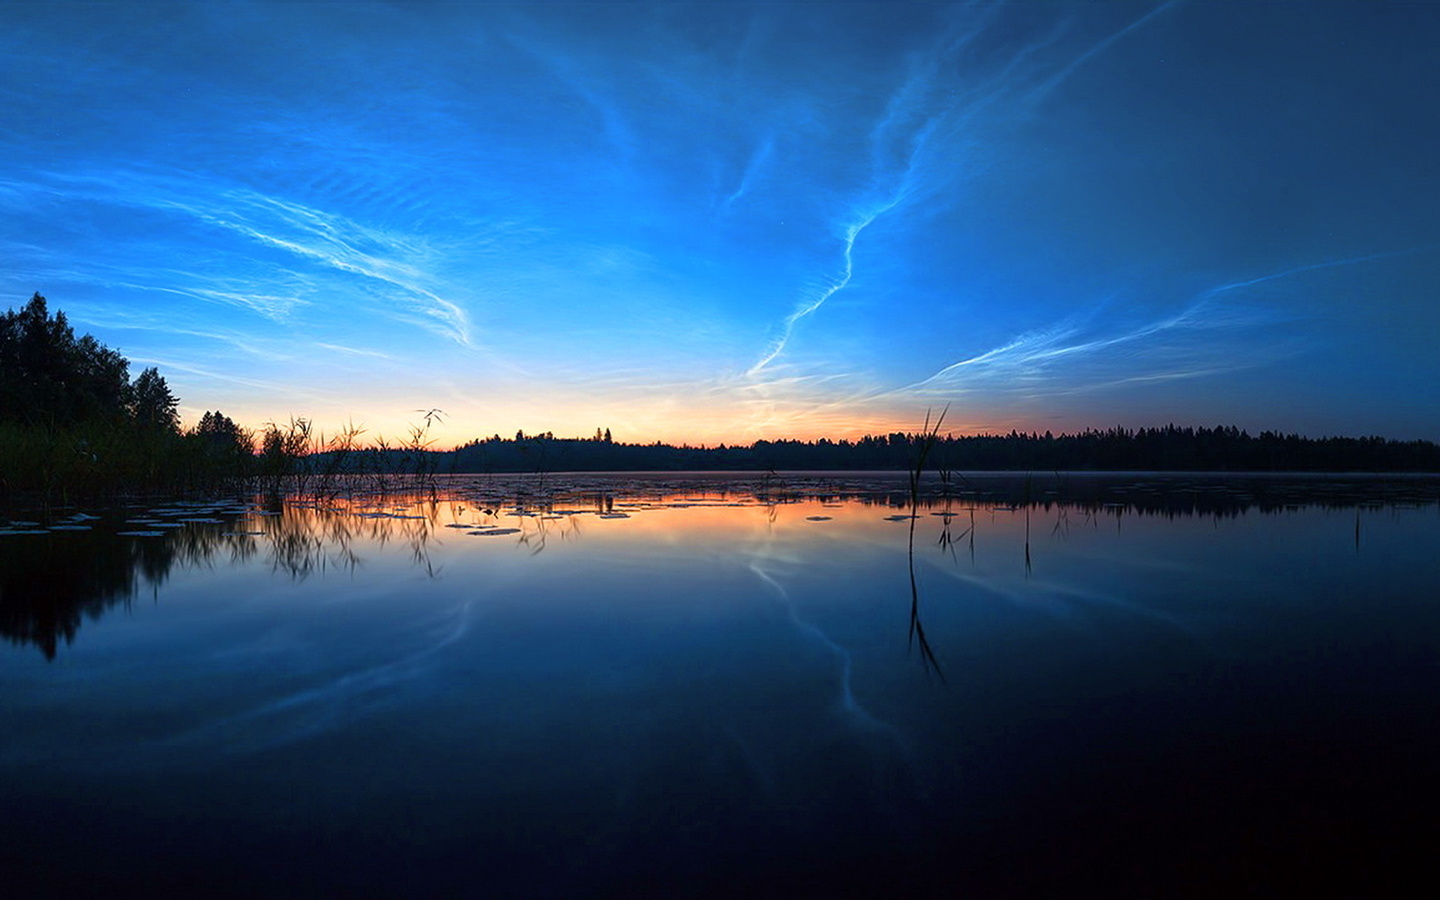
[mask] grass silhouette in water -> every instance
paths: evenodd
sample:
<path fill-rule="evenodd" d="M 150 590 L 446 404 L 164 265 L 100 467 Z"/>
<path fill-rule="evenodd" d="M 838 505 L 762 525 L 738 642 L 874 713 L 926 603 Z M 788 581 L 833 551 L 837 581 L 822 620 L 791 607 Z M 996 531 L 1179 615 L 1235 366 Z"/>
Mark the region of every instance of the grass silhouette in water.
<path fill-rule="evenodd" d="M 267 423 L 259 438 L 260 451 L 254 462 L 259 486 L 274 497 L 289 493 L 319 497 L 332 500 L 361 491 L 380 494 L 419 491 L 437 498 L 441 454 L 430 449 L 435 440 L 428 435 L 433 423 L 442 421 L 440 409 L 426 412 L 423 424 L 411 426 L 407 441 L 393 445 L 381 435 L 368 444 L 360 442 L 366 430 L 350 422 L 331 437 L 315 432 L 309 419 L 293 416 L 286 425 Z"/>
<path fill-rule="evenodd" d="M 923 664 L 944 682 L 943 671 L 926 637 L 919 613 L 919 598 L 914 561 L 914 543 L 916 522 L 918 518 L 920 483 L 926 460 L 935 444 L 939 429 L 948 410 L 948 404 L 936 418 L 932 426 L 928 409 L 913 465 L 909 472 L 910 501 L 911 509 L 908 548 L 908 561 L 911 595 L 911 602 L 908 638 L 909 646 L 918 646 Z"/>

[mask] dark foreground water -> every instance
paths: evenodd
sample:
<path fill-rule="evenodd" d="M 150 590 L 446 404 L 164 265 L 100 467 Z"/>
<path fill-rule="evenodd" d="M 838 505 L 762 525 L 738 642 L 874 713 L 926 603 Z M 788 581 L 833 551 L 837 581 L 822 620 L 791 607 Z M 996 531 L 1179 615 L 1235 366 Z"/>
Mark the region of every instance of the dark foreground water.
<path fill-rule="evenodd" d="M 438 495 L 372 494 L 363 483 L 336 497 L 244 497 L 0 517 L 0 739 L 0 882 L 10 897 L 135 890 L 150 895 L 496 897 L 806 895 L 981 896 L 1388 895 L 1419 872 L 1434 887 L 1430 833 L 1440 795 L 1440 483 L 1433 479 L 1223 479 L 1200 476 L 983 477 L 929 485 L 912 519 L 904 476 L 730 477 L 478 478 L 442 483 Z"/>

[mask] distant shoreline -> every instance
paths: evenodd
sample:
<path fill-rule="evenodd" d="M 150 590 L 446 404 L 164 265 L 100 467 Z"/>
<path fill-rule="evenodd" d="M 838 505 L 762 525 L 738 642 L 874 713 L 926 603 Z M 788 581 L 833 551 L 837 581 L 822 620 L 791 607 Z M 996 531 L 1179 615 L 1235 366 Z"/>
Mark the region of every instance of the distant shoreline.
<path fill-rule="evenodd" d="M 1291 472 L 1440 472 L 1440 445 L 1426 441 L 1399 441 L 1376 437 L 1309 438 L 1266 431 L 1254 436 L 1235 427 L 1195 428 L 1170 425 L 1161 428 L 1090 430 L 1077 434 L 1020 434 L 954 437 L 899 433 L 869 436 L 856 440 L 760 441 L 744 446 L 694 447 L 663 444 L 625 444 L 605 440 L 516 435 L 516 439 L 491 438 L 469 442 L 450 451 L 434 451 L 435 471 L 462 473 L 545 471 L 802 471 L 807 470 L 912 471 L 926 446 L 924 469 L 943 473 L 952 471 Z"/>

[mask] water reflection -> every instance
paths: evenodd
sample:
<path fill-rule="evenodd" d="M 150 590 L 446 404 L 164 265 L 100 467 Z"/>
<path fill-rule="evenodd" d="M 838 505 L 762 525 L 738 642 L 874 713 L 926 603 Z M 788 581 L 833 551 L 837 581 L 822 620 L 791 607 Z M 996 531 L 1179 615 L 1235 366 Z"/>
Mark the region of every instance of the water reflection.
<path fill-rule="evenodd" d="M 24 647 L 0 647 L 0 787 L 10 813 L 0 835 L 36 880 L 92 888 L 153 884 L 153 846 L 176 847 L 174 883 L 226 883 L 244 895 L 617 896 L 637 893 L 761 895 L 800 889 L 868 894 L 1065 896 L 1129 873 L 1157 876 L 1146 895 L 1168 894 L 1175 871 L 1227 872 L 1292 848 L 1305 864 L 1348 858 L 1375 872 L 1434 805 L 1416 802 L 1432 774 L 1440 615 L 1428 601 L 1439 578 L 1437 479 L 1251 482 L 1224 478 L 951 477 L 912 499 L 903 476 L 782 476 L 454 479 L 432 494 L 353 492 L 183 502 L 0 520 L 4 632 Z M 1369 833 L 1374 843 L 1355 857 L 1327 851 Z M 1218 877 L 1210 895 L 1241 894 L 1245 881 Z M 76 835 L 90 835 L 86 867 L 72 866 Z"/>
<path fill-rule="evenodd" d="M 363 561 L 357 546 L 383 547 L 394 542 L 409 546 L 414 564 L 433 573 L 427 550 L 436 505 L 432 502 L 427 516 L 415 498 L 396 501 L 405 512 L 372 517 L 373 504 L 360 508 L 351 500 L 321 506 L 312 498 L 256 498 L 219 504 L 188 502 L 97 511 L 99 515 L 58 510 L 52 522 L 27 520 L 0 530 L 0 633 L 14 643 L 37 645 L 48 659 L 54 659 L 61 643 L 72 643 L 84 618 L 97 619 L 112 607 L 126 605 L 145 592 L 155 593 L 177 569 L 240 566 L 262 559 L 273 572 L 298 580 L 332 571 L 352 571 Z M 84 527 L 63 523 L 84 520 Z"/>
<path fill-rule="evenodd" d="M 195 545 L 175 540 L 145 542 L 118 540 L 109 534 L 83 533 L 0 541 L 0 630 L 11 642 L 35 644 L 49 660 L 54 658 L 60 643 L 72 641 L 84 618 L 99 618 L 112 605 L 130 602 L 141 583 L 160 584 L 180 556 Z"/>
<path fill-rule="evenodd" d="M 82 622 L 161 586 L 175 569 L 266 562 L 272 572 L 296 579 L 356 571 L 370 554 L 394 545 L 407 548 L 410 563 L 432 578 L 441 571 L 430 554 L 431 542 L 446 532 L 506 541 L 538 556 L 553 542 L 583 540 L 586 520 L 638 519 L 630 534 L 645 535 L 645 514 L 659 510 L 693 510 L 693 524 L 761 511 L 773 529 L 781 507 L 818 503 L 820 513 L 849 504 L 892 511 L 886 518 L 907 523 L 910 600 L 909 636 L 927 669 L 944 678 L 920 616 L 923 593 L 915 571 L 916 529 L 931 516 L 940 524 L 933 544 L 958 564 L 960 547 L 975 564 L 977 535 L 1000 516 L 1018 516 L 1023 524 L 1023 565 L 1033 575 L 1031 515 L 1053 517 L 1050 536 L 1067 537 L 1073 528 L 1122 527 L 1127 518 L 1231 520 L 1253 512 L 1267 515 L 1306 509 L 1353 510 L 1353 545 L 1360 551 L 1364 516 L 1382 511 L 1435 506 L 1440 499 L 1440 479 L 1431 476 L 1109 475 L 1055 473 L 1047 476 L 955 473 L 923 482 L 918 496 L 911 496 L 902 474 L 773 473 L 697 475 L 500 476 L 440 479 L 440 490 L 407 493 L 369 492 L 357 481 L 351 490 L 285 497 L 258 495 L 215 501 L 179 501 L 156 505 L 0 519 L 0 633 L 12 642 L 36 645 L 49 660 L 74 639 Z M 806 518 L 817 525 L 834 517 L 818 513 Z M 702 526 L 685 539 L 706 541 Z"/>

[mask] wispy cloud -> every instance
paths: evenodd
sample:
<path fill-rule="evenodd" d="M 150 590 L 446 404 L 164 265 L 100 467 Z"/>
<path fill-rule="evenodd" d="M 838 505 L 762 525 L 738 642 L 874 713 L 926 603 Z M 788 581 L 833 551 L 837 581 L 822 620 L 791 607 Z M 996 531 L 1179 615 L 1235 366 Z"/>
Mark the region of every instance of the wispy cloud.
<path fill-rule="evenodd" d="M 594 133 L 601 138 L 617 160 L 628 161 L 637 153 L 640 141 L 623 107 L 605 83 L 608 79 L 601 73 L 587 66 L 577 54 L 550 47 L 544 36 L 532 30 L 513 27 L 506 31 L 506 41 L 541 63 L 566 91 L 583 102 L 598 120 L 598 127 Z"/>
<path fill-rule="evenodd" d="M 781 323 L 778 335 L 746 374 L 757 379 L 786 349 L 799 322 L 817 312 L 825 303 L 851 283 L 854 273 L 856 243 L 862 233 L 880 218 L 905 203 L 914 189 L 914 179 L 920 155 L 937 121 L 934 117 L 916 116 L 916 97 L 925 91 L 930 76 L 923 72 L 914 75 L 903 84 L 871 131 L 870 138 L 872 157 L 870 183 L 861 197 L 850 202 L 837 226 L 840 243 L 840 270 L 799 301 Z"/>
<path fill-rule="evenodd" d="M 768 162 L 774 151 L 774 141 L 773 136 L 767 136 L 760 143 L 748 160 L 742 172 L 738 183 L 734 190 L 723 197 L 720 204 L 722 210 L 727 210 L 749 193 L 752 183 Z"/>
<path fill-rule="evenodd" d="M 117 170 L 103 173 L 42 173 L 29 183 L 10 178 L 5 187 L 13 193 L 88 202 L 177 216 L 237 235 L 251 243 L 283 252 L 296 264 L 310 263 L 360 278 L 384 299 L 375 312 L 410 322 L 469 348 L 475 346 L 472 321 L 464 305 L 446 297 L 427 265 L 437 262 L 425 239 L 364 225 L 350 218 L 242 187 L 223 185 L 182 172 L 163 173 Z M 154 278 L 149 289 L 179 293 L 207 301 L 247 308 L 271 319 L 284 320 L 303 299 L 298 292 L 278 294 L 266 288 L 288 280 L 310 294 L 317 291 L 314 278 L 271 266 L 264 275 L 238 282 L 233 263 L 227 273 L 188 273 L 171 268 L 142 270 Z M 76 279 L 92 279 L 105 262 L 93 262 L 75 272 Z M 191 285 L 165 287 L 179 276 Z M 137 266 L 124 262 L 122 270 L 137 275 Z"/>
<path fill-rule="evenodd" d="M 269 380 L 256 378 L 169 355 L 164 359 L 136 354 L 130 361 L 137 366 L 155 365 L 165 367 L 166 371 L 177 371 L 201 377 L 207 381 L 234 385 L 271 396 L 296 397 L 295 385 Z M 301 392 L 300 397 L 320 400 L 320 395 Z"/>
<path fill-rule="evenodd" d="M 1321 261 L 1266 274 L 1243 280 L 1217 286 L 1201 294 L 1201 302 L 1222 294 L 1314 271 L 1348 266 L 1414 255 L 1431 251 L 1437 248 L 1432 245 Z"/>
<path fill-rule="evenodd" d="M 1183 0 L 1167 0 L 1126 26 L 1102 39 L 1031 90 L 1027 99 L 1032 103 L 1038 102 L 1067 80 L 1078 70 L 1092 59 L 1101 54 L 1118 41 L 1180 4 Z"/>
<path fill-rule="evenodd" d="M 394 356 L 378 351 L 351 347 L 323 342 L 316 342 L 315 346 L 345 354 L 387 360 L 393 360 Z"/>
<path fill-rule="evenodd" d="M 883 215 L 901 215 L 924 199 L 952 206 L 957 198 L 943 194 L 960 179 L 977 173 L 982 164 L 970 150 L 986 128 L 981 116 L 1000 115 L 1003 119 L 1028 114 L 1044 96 L 1117 41 L 1180 2 L 1171 0 L 1096 43 L 1055 70 L 1037 54 L 1060 40 L 1061 28 L 1010 49 L 998 62 L 966 78 L 958 90 L 955 72 L 968 54 L 984 55 L 979 48 L 996 24 L 1004 4 L 967 5 L 954 27 L 941 34 L 926 51 L 910 55 L 905 75 L 868 132 L 870 171 L 866 184 L 840 207 L 835 228 L 840 238 L 840 270 L 798 300 L 747 374 L 756 379 L 786 351 L 800 322 L 818 312 L 824 304 L 851 284 L 855 273 L 855 244 L 862 233 Z"/>
<path fill-rule="evenodd" d="M 856 241 L 862 232 L 878 218 L 900 202 L 896 199 L 861 213 L 859 218 L 846 226 L 843 231 L 842 256 L 842 268 L 834 279 L 816 291 L 814 296 L 803 301 L 783 321 L 780 334 L 765 353 L 751 368 L 747 374 L 751 377 L 757 377 L 778 357 L 784 352 L 799 321 L 819 310 L 829 299 L 849 285 L 853 277 L 854 267 L 853 253 Z"/>
<path fill-rule="evenodd" d="M 77 321 L 83 320 L 117 332 L 136 331 L 149 335 L 161 335 L 205 341 L 228 345 L 249 359 L 273 363 L 294 361 L 301 351 L 291 345 L 282 350 L 273 344 L 263 344 L 244 332 L 181 327 L 158 317 L 150 316 L 128 320 L 104 315 L 97 316 L 90 307 L 83 305 L 78 308 Z"/>
<path fill-rule="evenodd" d="M 1213 286 L 1197 294 L 1189 303 L 1173 314 L 1117 329 L 1088 324 L 1077 316 L 1020 335 L 1005 344 L 948 365 L 927 378 L 893 392 L 918 398 L 953 398 L 976 392 L 1022 394 L 1030 397 L 1067 395 L 1122 386 L 1207 377 L 1273 363 L 1300 350 L 1301 340 L 1297 334 L 1274 334 L 1273 328 L 1284 321 L 1301 322 L 1305 313 L 1272 306 L 1244 306 L 1232 299 L 1249 288 L 1293 278 L 1315 271 L 1365 264 L 1424 252 L 1425 247 L 1320 261 Z"/>
<path fill-rule="evenodd" d="M 190 366 L 175 387 L 187 397 L 214 386 L 228 407 L 383 419 L 440 391 L 460 430 L 558 429 L 566 415 L 656 437 L 854 433 L 859 423 L 905 423 L 917 409 L 961 398 L 980 413 L 1055 396 L 1112 392 L 1071 406 L 1196 399 L 1239 367 L 1264 367 L 1286 386 L 1340 376 L 1309 349 L 1354 348 L 1346 364 L 1369 385 L 1433 370 L 1437 356 L 1420 335 L 1437 323 L 1428 259 L 1361 255 L 1372 248 L 1436 243 L 1434 188 L 1423 177 L 1433 130 L 1386 111 L 1433 67 L 1398 16 L 1313 13 L 1332 32 L 1363 31 L 1366 45 L 1404 48 L 1393 57 L 1318 50 L 1274 11 L 1166 0 L 1134 3 L 973 1 L 948 3 L 664 4 L 644 11 L 583 4 L 380 4 L 358 17 L 341 4 L 182 4 L 161 17 L 90 4 L 91 28 L 75 32 L 73 4 L 36 4 L 0 37 L 0 281 L 16 303 L 37 289 L 128 354 Z M 1346 78 L 1346 91 L 1288 91 L 1310 78 Z M 199 369 L 267 382 L 265 388 L 206 381 Z M 325 412 L 306 410 L 304 392 L 322 397 Z"/>
<path fill-rule="evenodd" d="M 182 206 L 202 220 L 343 272 L 351 273 L 398 288 L 416 314 L 407 319 L 460 344 L 473 347 L 472 325 L 467 311 L 459 304 L 440 295 L 429 285 L 432 280 L 413 260 L 424 255 L 423 240 L 365 227 L 345 217 L 238 188 L 224 193 L 220 207 Z"/>

